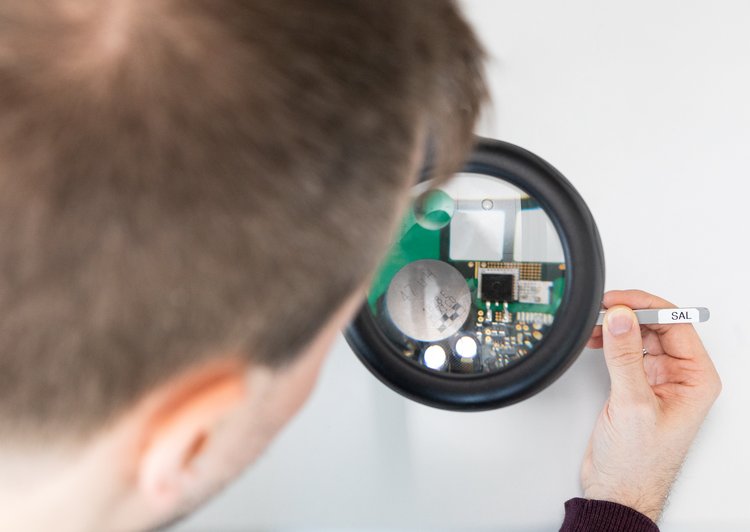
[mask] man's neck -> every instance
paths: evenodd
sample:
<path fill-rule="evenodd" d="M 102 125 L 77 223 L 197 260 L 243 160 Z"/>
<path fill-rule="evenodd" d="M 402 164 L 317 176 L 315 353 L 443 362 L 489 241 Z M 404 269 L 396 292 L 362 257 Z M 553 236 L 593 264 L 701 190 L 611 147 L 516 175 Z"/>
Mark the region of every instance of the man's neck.
<path fill-rule="evenodd" d="M 115 482 L 109 482 L 103 485 L 94 485 L 93 480 L 99 478 L 96 473 L 101 473 L 101 464 L 97 464 L 96 453 L 63 451 L 55 452 L 13 451 L 1 450 L 0 455 L 0 530 L 17 532 L 34 531 L 76 532 L 93 531 L 100 532 L 105 529 L 102 525 L 109 521 L 108 513 L 112 510 L 110 501 L 115 500 Z"/>

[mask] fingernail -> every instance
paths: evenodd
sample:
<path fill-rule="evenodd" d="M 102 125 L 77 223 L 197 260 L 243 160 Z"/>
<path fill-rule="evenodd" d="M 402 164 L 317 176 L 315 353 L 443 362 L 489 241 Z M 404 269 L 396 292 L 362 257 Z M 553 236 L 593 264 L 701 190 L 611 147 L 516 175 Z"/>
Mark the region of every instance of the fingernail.
<path fill-rule="evenodd" d="M 619 336 L 627 333 L 632 329 L 634 321 L 633 316 L 631 311 L 624 309 L 616 309 L 607 314 L 607 330 L 614 336 Z"/>

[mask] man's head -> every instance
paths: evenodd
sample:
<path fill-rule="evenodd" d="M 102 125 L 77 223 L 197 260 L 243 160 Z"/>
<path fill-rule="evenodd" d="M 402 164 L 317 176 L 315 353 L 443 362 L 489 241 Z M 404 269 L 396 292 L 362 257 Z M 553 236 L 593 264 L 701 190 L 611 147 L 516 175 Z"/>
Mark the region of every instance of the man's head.
<path fill-rule="evenodd" d="M 484 93 L 479 46 L 451 1 L 163 0 L 10 0 L 0 4 L 0 461 L 11 456 L 18 468 L 0 476 L 33 486 L 21 464 L 48 460 L 61 479 L 60 494 L 98 473 L 111 478 L 96 496 L 120 528 L 147 526 L 190 507 L 252 460 L 305 399 L 333 335 L 357 307 L 359 292 L 385 248 L 429 144 L 434 150 L 438 169 L 446 175 L 456 168 L 471 142 L 471 131 Z M 111 471 L 99 471 L 102 458 L 123 456 Z M 53 482 L 43 494 L 51 501 L 58 496 Z M 62 463 L 77 465 L 73 475 Z"/>

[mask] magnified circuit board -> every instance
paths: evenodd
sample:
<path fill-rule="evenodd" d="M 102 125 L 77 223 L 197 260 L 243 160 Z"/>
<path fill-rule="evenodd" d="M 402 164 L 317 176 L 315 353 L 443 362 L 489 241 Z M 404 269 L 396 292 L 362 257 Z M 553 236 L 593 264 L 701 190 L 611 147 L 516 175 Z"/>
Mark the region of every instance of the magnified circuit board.
<path fill-rule="evenodd" d="M 420 209 L 412 209 L 403 222 L 396 241 L 377 274 L 368 295 L 370 309 L 389 339 L 405 357 L 431 370 L 457 374 L 476 374 L 503 370 L 529 355 L 549 331 L 562 300 L 565 287 L 565 262 L 516 260 L 519 240 L 538 238 L 538 225 L 528 223 L 521 227 L 524 219 L 533 219 L 532 212 L 542 213 L 538 202 L 524 194 L 514 201 L 489 197 L 469 202 L 456 201 L 438 190 L 434 193 L 443 204 L 442 208 L 427 209 L 420 217 Z M 479 233 L 487 230 L 501 233 L 493 247 L 500 248 L 488 254 L 470 242 Z M 462 218 L 460 211 L 470 213 Z"/>

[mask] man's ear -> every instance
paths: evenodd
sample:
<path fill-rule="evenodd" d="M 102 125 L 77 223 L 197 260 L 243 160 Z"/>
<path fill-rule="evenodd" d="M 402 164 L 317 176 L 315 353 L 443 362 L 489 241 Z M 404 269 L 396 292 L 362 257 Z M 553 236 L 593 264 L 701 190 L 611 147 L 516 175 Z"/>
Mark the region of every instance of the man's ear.
<path fill-rule="evenodd" d="M 210 445 L 220 426 L 242 402 L 246 395 L 246 365 L 232 360 L 225 360 L 201 366 L 165 385 L 147 400 L 150 404 L 148 416 L 143 425 L 142 445 L 136 463 L 137 486 L 142 495 L 157 513 L 169 513 L 182 503 L 185 498 L 197 489 L 202 479 L 196 478 L 195 463 Z"/>

